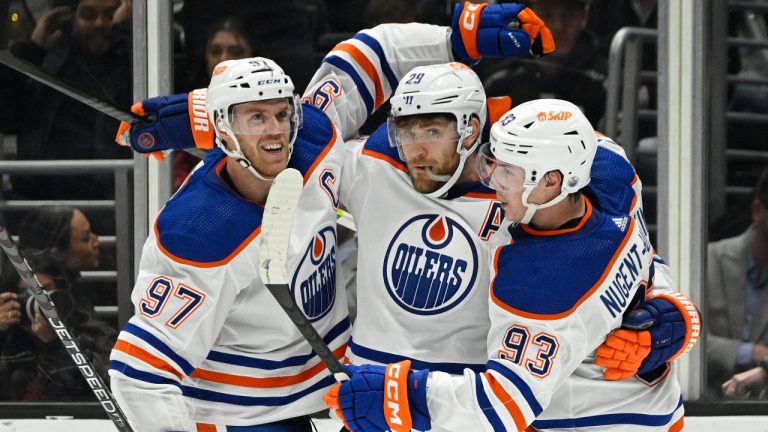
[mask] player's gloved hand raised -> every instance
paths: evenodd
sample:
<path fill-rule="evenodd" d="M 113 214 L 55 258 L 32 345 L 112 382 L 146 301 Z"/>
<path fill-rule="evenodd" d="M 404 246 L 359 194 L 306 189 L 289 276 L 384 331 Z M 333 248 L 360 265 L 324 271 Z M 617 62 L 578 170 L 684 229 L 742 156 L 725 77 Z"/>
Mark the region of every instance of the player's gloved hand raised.
<path fill-rule="evenodd" d="M 632 311 L 624 317 L 622 328 L 613 332 L 597 350 L 595 363 L 606 368 L 603 374 L 607 380 L 618 380 L 652 371 L 686 353 L 697 343 L 700 329 L 700 315 L 694 304 L 681 293 L 661 295 L 641 303 Z"/>
<path fill-rule="evenodd" d="M 451 41 L 453 50 L 460 59 L 469 63 L 475 63 L 483 57 L 495 58 L 506 57 L 521 57 L 530 53 L 537 57 L 555 51 L 554 39 L 546 24 L 530 9 L 521 4 L 508 3 L 502 4 L 474 4 L 466 1 L 463 5 L 457 4 L 453 14 Z"/>
<path fill-rule="evenodd" d="M 382 431 L 407 432 L 412 429 L 421 430 L 432 429 L 426 401 L 426 381 L 430 370 L 410 371 L 410 360 L 383 366 L 373 365 L 353 366 L 349 365 L 345 366 L 350 376 L 349 380 L 334 386 L 326 393 L 324 400 L 327 406 L 335 411 L 348 429 L 354 432 L 361 431 Z"/>
<path fill-rule="evenodd" d="M 122 145 L 129 145 L 136 151 L 142 153 L 151 153 L 155 155 L 164 150 L 180 150 L 188 148 L 212 149 L 214 144 L 213 135 L 213 129 L 205 109 L 205 95 L 206 89 L 199 89 L 192 92 L 164 97 L 154 97 L 135 104 L 132 108 L 132 112 L 150 117 L 151 122 L 144 124 L 139 124 L 132 126 L 122 121 L 115 140 Z"/>

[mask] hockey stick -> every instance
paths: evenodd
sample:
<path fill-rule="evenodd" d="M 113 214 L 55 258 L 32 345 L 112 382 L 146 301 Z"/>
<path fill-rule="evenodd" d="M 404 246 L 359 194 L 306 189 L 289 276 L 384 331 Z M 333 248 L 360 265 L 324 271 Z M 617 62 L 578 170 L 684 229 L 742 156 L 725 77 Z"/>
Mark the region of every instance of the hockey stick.
<path fill-rule="evenodd" d="M 31 294 L 38 303 L 41 310 L 90 387 L 99 402 L 116 427 L 121 432 L 132 432 L 124 414 L 103 381 L 96 372 L 92 364 L 82 352 L 78 343 L 61 319 L 58 312 L 27 263 L 10 237 L 4 225 L 0 224 L 0 245 Z"/>
<path fill-rule="evenodd" d="M 142 124 L 152 122 L 149 118 L 135 114 L 131 112 L 123 110 L 112 104 L 97 98 L 78 89 L 59 78 L 46 72 L 39 68 L 14 56 L 7 49 L 0 51 L 0 63 L 1 63 L 37 81 L 62 93 L 94 109 L 115 119 L 132 124 Z"/>
<path fill-rule="evenodd" d="M 296 304 L 290 289 L 287 265 L 290 236 L 295 213 L 303 186 L 303 178 L 297 170 L 289 168 L 278 174 L 271 187 L 264 210 L 260 235 L 261 239 L 259 258 L 259 275 L 273 296 L 284 310 L 318 356 L 333 374 L 337 381 L 343 381 L 348 379 L 345 369 L 322 338 Z"/>
<path fill-rule="evenodd" d="M 5 65 L 44 85 L 49 87 L 86 105 L 93 109 L 113 118 L 130 124 L 134 126 L 150 123 L 154 120 L 147 116 L 141 116 L 129 111 L 124 110 L 111 103 L 98 98 L 83 91 L 71 85 L 59 78 L 29 63 L 19 59 L 11 54 L 9 50 L 5 49 L 0 51 L 0 63 Z M 201 159 L 205 157 L 206 151 L 196 148 L 189 148 L 183 150 Z"/>

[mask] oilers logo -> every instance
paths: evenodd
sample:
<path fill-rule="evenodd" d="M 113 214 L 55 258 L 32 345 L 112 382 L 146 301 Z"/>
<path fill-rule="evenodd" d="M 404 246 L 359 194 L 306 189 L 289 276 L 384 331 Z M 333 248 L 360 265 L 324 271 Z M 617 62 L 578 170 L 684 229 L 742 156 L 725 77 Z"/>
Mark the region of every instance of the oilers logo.
<path fill-rule="evenodd" d="M 335 265 L 336 255 L 336 235 L 334 227 L 325 227 L 318 233 L 314 237 L 304 252 L 292 279 L 291 290 L 297 304 L 310 321 L 314 322 L 324 317 L 331 309 L 335 301 L 336 291 L 335 285 L 336 279 Z"/>
<path fill-rule="evenodd" d="M 475 283 L 478 265 L 478 254 L 470 233 L 458 222 L 444 215 L 430 214 L 416 216 L 407 221 L 395 234 L 386 251 L 383 272 L 385 284 L 390 295 L 399 306 L 412 313 L 422 315 L 438 314 L 450 310 L 467 297 Z"/>

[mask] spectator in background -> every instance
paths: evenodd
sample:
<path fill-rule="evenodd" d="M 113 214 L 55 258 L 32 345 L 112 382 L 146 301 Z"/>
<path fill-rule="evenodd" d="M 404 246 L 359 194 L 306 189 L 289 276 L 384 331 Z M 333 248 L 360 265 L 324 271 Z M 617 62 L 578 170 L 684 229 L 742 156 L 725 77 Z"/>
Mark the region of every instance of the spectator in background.
<path fill-rule="evenodd" d="M 90 224 L 87 218 L 79 209 L 63 206 L 42 206 L 35 209 L 25 216 L 19 229 L 19 248 L 24 249 L 50 250 L 51 254 L 62 263 L 66 277 L 70 285 L 75 285 L 79 279 L 81 270 L 95 270 L 99 265 L 100 257 L 98 236 L 91 231 Z M 93 301 L 79 289 L 73 289 L 72 294 L 76 301 L 80 304 L 93 316 Z"/>
<path fill-rule="evenodd" d="M 243 20 L 235 16 L 227 16 L 216 21 L 208 28 L 205 41 L 204 61 L 196 70 L 186 90 L 207 87 L 215 66 L 222 61 L 252 57 L 257 54 L 257 42 L 252 31 L 247 28 Z"/>
<path fill-rule="evenodd" d="M 89 387 L 47 320 L 31 300 L 23 301 L 20 320 L 8 329 L 0 347 L 0 382 L 4 383 L 0 388 L 0 400 L 30 401 L 41 400 L 76 400 L 93 399 Z M 46 292 L 52 297 L 60 316 L 81 345 L 82 352 L 92 361 L 97 373 L 105 379 L 108 365 L 108 356 L 116 338 L 116 331 L 100 321 L 92 320 L 84 309 L 73 300 L 65 268 L 59 260 L 48 251 L 25 250 L 23 254 Z M 23 298 L 29 299 L 25 285 L 8 261 L 4 259 L 0 289 L 3 293 L 12 292 Z"/>
<path fill-rule="evenodd" d="M 492 67 L 482 70 L 480 74 L 485 77 L 484 86 L 488 95 L 495 96 L 507 95 L 511 97 L 514 105 L 541 98 L 555 98 L 567 100 L 579 106 L 591 123 L 597 125 L 603 116 L 605 107 L 605 92 L 603 86 L 603 76 L 594 70 L 598 57 L 598 39 L 596 35 L 585 28 L 590 13 L 589 0 L 532 0 L 528 3 L 547 24 L 555 37 L 556 49 L 554 53 L 536 61 L 524 59 L 511 59 L 494 63 Z"/>
<path fill-rule="evenodd" d="M 248 0 L 185 0 L 183 10 L 180 18 L 184 29 L 187 52 L 191 62 L 201 61 L 206 45 L 206 30 L 210 25 L 211 17 L 238 16 L 251 29 L 255 40 L 270 40 L 270 43 L 262 46 L 257 54 L 272 59 L 282 66 L 292 78 L 296 88 L 305 88 L 321 60 L 315 58 L 315 42 L 318 34 L 324 32 L 327 21 L 325 1 L 317 0 L 289 0 L 271 3 Z M 337 8 L 335 15 L 345 16 L 350 12 L 343 8 Z"/>
<path fill-rule="evenodd" d="M 10 48 L 13 55 L 34 64 L 74 86 L 99 98 L 127 108 L 131 105 L 130 52 L 130 27 L 131 5 L 129 0 L 69 0 L 70 5 L 53 8 L 39 19 L 29 39 L 17 41 Z M 130 151 L 114 144 L 114 134 L 118 125 L 117 121 L 47 87 L 28 79 L 16 72 L 3 68 L 0 73 L 4 88 L 0 91 L 0 105 L 10 108 L 0 111 L 0 132 L 18 134 L 18 158 L 26 160 L 55 159 L 102 159 L 131 157 Z M 112 175 L 92 175 L 88 176 L 29 177 L 16 175 L 12 179 L 14 197 L 24 199 L 100 199 L 113 197 L 114 191 Z"/>
<path fill-rule="evenodd" d="M 708 274 L 706 298 L 708 303 L 707 323 L 709 334 L 707 346 L 708 387 L 712 396 L 719 395 L 724 388 L 723 384 L 735 374 L 762 364 L 768 360 L 768 223 L 768 168 L 759 177 L 751 207 L 752 223 L 744 233 L 738 236 L 711 243 L 708 249 Z"/>
<path fill-rule="evenodd" d="M 194 89 L 207 87 L 214 69 L 217 64 L 226 60 L 234 60 L 256 56 L 257 42 L 240 18 L 229 16 L 219 20 L 210 27 L 205 45 L 204 62 L 197 70 L 195 76 L 191 78 L 188 85 L 179 91 L 189 91 Z M 173 156 L 174 166 L 174 189 L 178 189 L 200 159 L 186 152 L 175 152 Z"/>

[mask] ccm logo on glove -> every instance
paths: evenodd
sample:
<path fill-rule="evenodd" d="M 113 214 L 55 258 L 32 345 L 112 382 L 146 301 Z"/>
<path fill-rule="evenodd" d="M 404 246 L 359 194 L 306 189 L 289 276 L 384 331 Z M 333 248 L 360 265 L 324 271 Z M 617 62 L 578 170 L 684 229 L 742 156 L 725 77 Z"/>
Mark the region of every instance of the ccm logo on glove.
<path fill-rule="evenodd" d="M 390 426 L 394 429 L 398 426 L 397 430 L 411 430 L 411 420 L 407 410 L 402 410 L 404 419 L 400 417 L 401 411 L 400 401 L 407 400 L 407 388 L 405 388 L 406 382 L 401 379 L 401 375 L 403 362 L 388 365 L 386 369 L 384 411 Z M 409 368 L 407 366 L 406 375 Z"/>
<path fill-rule="evenodd" d="M 463 28 L 469 31 L 473 30 L 477 21 L 477 17 L 479 16 L 480 12 L 485 5 L 483 4 L 470 4 L 465 6 L 462 18 L 462 24 Z"/>

